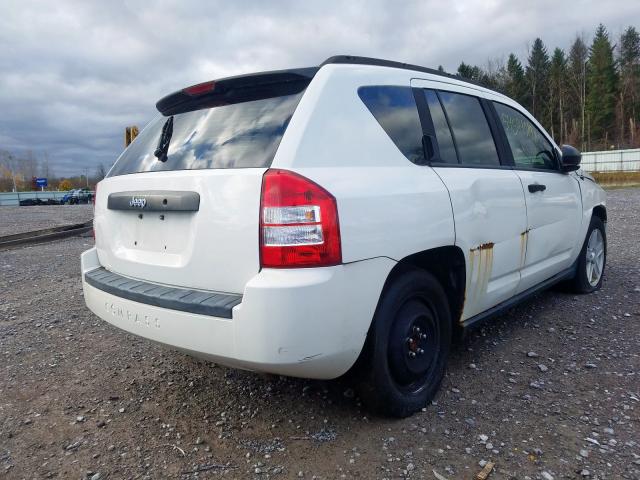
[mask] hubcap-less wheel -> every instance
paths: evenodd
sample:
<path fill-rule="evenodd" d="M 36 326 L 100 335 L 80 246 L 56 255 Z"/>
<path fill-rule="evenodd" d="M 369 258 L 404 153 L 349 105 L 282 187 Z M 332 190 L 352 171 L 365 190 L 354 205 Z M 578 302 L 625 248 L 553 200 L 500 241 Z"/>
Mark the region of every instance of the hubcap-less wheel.
<path fill-rule="evenodd" d="M 604 251 L 605 253 L 604 240 L 602 234 L 599 229 L 595 228 L 591 233 L 588 242 L 586 250 L 586 273 L 587 279 L 590 285 L 595 287 L 599 282 L 602 275 L 604 264 Z"/>
<path fill-rule="evenodd" d="M 383 291 L 362 354 L 358 361 L 358 389 L 363 402 L 374 411 L 396 417 L 405 417 L 423 408 L 434 396 L 444 375 L 451 339 L 451 320 L 447 296 L 436 278 L 427 272 L 405 266 L 403 270 L 399 270 Z"/>
<path fill-rule="evenodd" d="M 420 390 L 423 386 L 425 377 L 433 367 L 439 351 L 440 340 L 436 314 L 428 304 L 421 299 L 414 298 L 407 301 L 398 311 L 389 336 L 388 359 L 390 371 L 398 386 L 408 391 L 414 392 Z"/>

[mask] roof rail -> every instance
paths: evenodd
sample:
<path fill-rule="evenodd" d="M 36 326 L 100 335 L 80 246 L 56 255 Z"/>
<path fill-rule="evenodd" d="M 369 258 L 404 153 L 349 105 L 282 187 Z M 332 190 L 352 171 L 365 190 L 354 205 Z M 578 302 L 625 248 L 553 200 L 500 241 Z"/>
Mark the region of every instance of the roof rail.
<path fill-rule="evenodd" d="M 367 65 L 389 67 L 423 72 L 467 83 L 493 91 L 485 86 L 472 80 L 438 70 L 416 65 L 406 63 L 367 57 L 346 55 L 337 55 L 326 59 L 320 66 L 331 64 L 348 64 Z"/>

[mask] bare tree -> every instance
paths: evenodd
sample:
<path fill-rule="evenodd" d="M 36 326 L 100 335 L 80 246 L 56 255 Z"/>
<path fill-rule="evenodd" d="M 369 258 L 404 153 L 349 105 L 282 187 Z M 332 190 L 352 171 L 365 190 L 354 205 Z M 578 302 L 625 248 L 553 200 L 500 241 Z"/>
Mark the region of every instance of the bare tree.
<path fill-rule="evenodd" d="M 501 92 L 506 92 L 509 78 L 506 63 L 504 57 L 496 57 L 487 61 L 485 69 L 485 76 L 488 77 L 489 81 L 495 89 Z"/>
<path fill-rule="evenodd" d="M 44 158 L 42 164 L 42 173 L 44 178 L 50 178 L 49 155 L 48 157 L 48 151 L 44 151 Z"/>
<path fill-rule="evenodd" d="M 96 182 L 98 182 L 105 178 L 106 174 L 106 171 L 103 163 L 99 163 L 96 169 Z"/>
<path fill-rule="evenodd" d="M 13 192 L 17 192 L 17 181 L 20 177 L 19 168 L 20 170 L 20 159 L 11 154 L 12 153 L 3 149 L 0 153 L 0 165 L 5 172 L 9 175 L 11 182 L 11 187 Z"/>

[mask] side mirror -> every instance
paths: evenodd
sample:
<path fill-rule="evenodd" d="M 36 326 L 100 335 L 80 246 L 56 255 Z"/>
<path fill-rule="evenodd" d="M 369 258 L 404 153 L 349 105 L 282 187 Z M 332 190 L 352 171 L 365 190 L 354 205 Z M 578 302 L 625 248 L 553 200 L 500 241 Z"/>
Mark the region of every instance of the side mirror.
<path fill-rule="evenodd" d="M 581 154 L 579 150 L 572 146 L 568 145 L 563 145 L 561 148 L 562 155 L 561 160 L 561 170 L 565 172 L 569 172 L 577 170 L 580 168 Z"/>

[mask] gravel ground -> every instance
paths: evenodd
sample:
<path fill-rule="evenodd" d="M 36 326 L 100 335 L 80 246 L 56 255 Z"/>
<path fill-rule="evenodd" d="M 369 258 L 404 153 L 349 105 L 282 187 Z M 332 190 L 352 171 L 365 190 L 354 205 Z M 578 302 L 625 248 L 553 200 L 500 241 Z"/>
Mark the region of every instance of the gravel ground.
<path fill-rule="evenodd" d="M 85 222 L 89 220 L 93 217 L 93 206 L 90 204 L 82 204 L 80 205 L 61 205 L 39 206 L 4 206 L 0 207 L 0 236 L 21 233 L 35 230 Z"/>
<path fill-rule="evenodd" d="M 470 479 L 488 459 L 497 465 L 489 479 L 640 478 L 640 265 L 640 212 L 640 188 L 609 191 L 609 260 L 603 290 L 583 297 L 548 291 L 473 332 L 453 350 L 445 380 L 435 402 L 418 415 L 400 421 L 370 416 L 344 381 L 324 382 L 266 376 L 233 370 L 197 360 L 121 332 L 96 318 L 84 307 L 78 270 L 78 254 L 91 245 L 91 238 L 73 238 L 44 245 L 0 252 L 0 477 L 11 478 L 233 478 L 436 478 L 434 471 L 448 479 Z"/>

